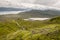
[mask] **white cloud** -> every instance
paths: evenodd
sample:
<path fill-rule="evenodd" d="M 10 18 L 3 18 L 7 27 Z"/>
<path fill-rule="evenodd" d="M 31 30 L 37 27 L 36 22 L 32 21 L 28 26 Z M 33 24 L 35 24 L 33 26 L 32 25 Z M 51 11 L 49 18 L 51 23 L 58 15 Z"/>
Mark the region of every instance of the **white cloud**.
<path fill-rule="evenodd" d="M 3 7 L 1 6 L 6 7 L 18 7 L 31 8 L 35 8 L 39 9 L 37 8 L 43 9 L 44 8 L 45 9 L 50 8 L 54 6 L 58 8 L 59 6 L 60 8 L 59 3 L 60 5 L 60 0 L 0 0 L 0 7 Z M 46 6 L 43 6 L 44 5 Z M 49 8 L 49 6 L 50 6 L 50 7 Z"/>

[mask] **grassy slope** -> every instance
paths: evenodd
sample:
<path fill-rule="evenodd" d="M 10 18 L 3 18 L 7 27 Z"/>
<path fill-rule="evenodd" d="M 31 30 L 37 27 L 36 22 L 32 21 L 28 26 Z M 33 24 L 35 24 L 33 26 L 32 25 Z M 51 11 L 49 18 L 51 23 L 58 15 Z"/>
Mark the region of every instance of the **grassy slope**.
<path fill-rule="evenodd" d="M 0 19 L 0 40 L 60 40 L 60 17 L 56 17 L 49 20 L 41 21 L 25 21 L 19 18 L 14 19 L 16 18 L 12 19 L 14 18 L 3 18 L 5 17 L 1 18 L 0 16 L 1 21 Z"/>

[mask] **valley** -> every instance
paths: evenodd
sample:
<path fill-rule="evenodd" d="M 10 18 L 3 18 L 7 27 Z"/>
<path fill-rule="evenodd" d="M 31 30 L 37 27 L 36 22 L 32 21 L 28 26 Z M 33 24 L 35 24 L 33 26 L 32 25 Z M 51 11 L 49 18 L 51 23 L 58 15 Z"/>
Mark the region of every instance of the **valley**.
<path fill-rule="evenodd" d="M 37 10 L 35 11 L 34 9 L 33 11 L 23 12 L 17 14 L 5 14 L 5 15 L 0 15 L 0 40 L 60 40 L 60 16 L 58 14 L 60 13 L 58 12 L 58 14 L 56 15 L 56 14 L 54 14 L 54 12 L 52 12 L 54 14 L 54 16 L 53 15 L 51 15 L 51 13 L 50 14 L 48 13 L 48 15 L 45 15 L 45 11 L 42 12 L 42 11 L 37 11 Z M 34 18 L 37 18 L 37 17 L 40 18 L 41 20 L 34 20 Z M 33 18 L 29 20 L 24 20 L 25 18 Z M 50 18 L 50 19 L 42 20 L 42 18 Z M 43 13 L 43 16 L 42 16 Z M 58 16 L 57 16 L 58 15 Z M 33 21 L 32 21 L 33 20 Z"/>

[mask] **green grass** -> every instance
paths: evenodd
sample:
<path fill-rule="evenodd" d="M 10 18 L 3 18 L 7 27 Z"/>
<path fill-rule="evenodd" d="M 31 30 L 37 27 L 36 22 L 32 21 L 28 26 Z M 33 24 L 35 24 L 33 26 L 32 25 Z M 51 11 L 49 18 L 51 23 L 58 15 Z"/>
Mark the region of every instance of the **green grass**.
<path fill-rule="evenodd" d="M 48 20 L 40 21 L 26 21 L 22 19 L 18 18 L 17 19 L 7 18 L 2 18 L 0 21 L 0 40 L 60 40 L 60 17 L 55 17 L 53 18 Z M 4 19 L 4 20 L 3 21 L 3 19 Z"/>

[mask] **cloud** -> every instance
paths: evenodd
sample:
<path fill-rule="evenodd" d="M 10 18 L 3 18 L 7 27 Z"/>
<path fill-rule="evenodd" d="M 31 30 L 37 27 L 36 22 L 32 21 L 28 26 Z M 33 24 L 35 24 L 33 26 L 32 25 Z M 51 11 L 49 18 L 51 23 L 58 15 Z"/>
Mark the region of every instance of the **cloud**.
<path fill-rule="evenodd" d="M 0 0 L 0 7 L 6 7 L 4 6 L 9 7 L 23 7 L 21 6 L 30 7 L 34 7 L 35 4 L 40 5 L 50 6 L 53 7 L 60 7 L 59 4 L 60 4 L 60 0 Z M 36 5 L 35 7 L 37 7 Z M 23 6 L 23 4 L 24 4 L 24 5 Z M 42 6 L 42 7 L 43 7 L 44 6 Z"/>

